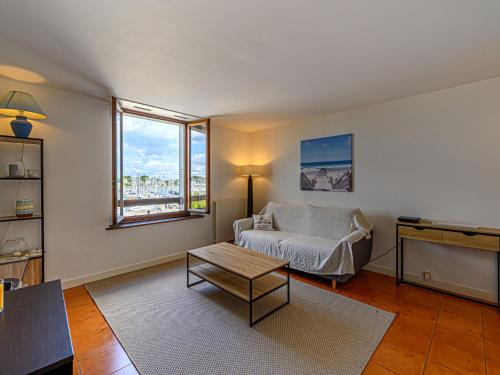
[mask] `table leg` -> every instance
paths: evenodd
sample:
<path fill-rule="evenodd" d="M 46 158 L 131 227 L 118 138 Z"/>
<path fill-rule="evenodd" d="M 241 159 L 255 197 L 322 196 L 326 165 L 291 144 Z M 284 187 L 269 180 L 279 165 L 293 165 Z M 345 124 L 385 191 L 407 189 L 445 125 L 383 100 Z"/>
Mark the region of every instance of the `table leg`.
<path fill-rule="evenodd" d="M 189 253 L 187 253 L 186 260 L 186 282 L 187 287 L 190 287 L 189 282 Z"/>
<path fill-rule="evenodd" d="M 290 267 L 288 263 L 287 268 L 287 304 L 289 303 L 290 299 Z"/>
<path fill-rule="evenodd" d="M 253 313 L 253 285 L 252 280 L 249 280 L 249 300 L 250 298 L 249 305 L 249 326 L 252 327 L 253 325 L 252 319 Z"/>
<path fill-rule="evenodd" d="M 499 309 L 500 307 L 500 252 L 497 252 L 497 302 Z"/>
<path fill-rule="evenodd" d="M 400 284 L 399 279 L 399 225 L 396 225 L 396 284 L 397 286 Z"/>
<path fill-rule="evenodd" d="M 201 278 L 199 278 L 201 279 L 190 284 L 190 277 L 189 279 L 190 271 L 190 255 L 191 254 L 187 253 L 186 262 L 186 284 L 188 288 L 201 283 L 207 281 Z"/>
<path fill-rule="evenodd" d="M 401 240 L 400 247 L 401 255 L 400 253 L 401 261 L 401 265 L 400 278 L 401 282 L 404 282 L 404 241 L 402 237 Z"/>

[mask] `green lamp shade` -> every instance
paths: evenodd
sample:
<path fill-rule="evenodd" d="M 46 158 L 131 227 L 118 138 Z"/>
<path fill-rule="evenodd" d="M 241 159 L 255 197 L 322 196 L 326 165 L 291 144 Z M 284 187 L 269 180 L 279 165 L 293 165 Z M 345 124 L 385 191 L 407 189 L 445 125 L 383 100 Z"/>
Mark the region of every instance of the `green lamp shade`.
<path fill-rule="evenodd" d="M 48 118 L 44 112 L 35 100 L 30 94 L 24 92 L 16 91 L 10 91 L 0 102 L 0 114 L 11 117 L 21 116 L 26 118 L 38 120 Z"/>

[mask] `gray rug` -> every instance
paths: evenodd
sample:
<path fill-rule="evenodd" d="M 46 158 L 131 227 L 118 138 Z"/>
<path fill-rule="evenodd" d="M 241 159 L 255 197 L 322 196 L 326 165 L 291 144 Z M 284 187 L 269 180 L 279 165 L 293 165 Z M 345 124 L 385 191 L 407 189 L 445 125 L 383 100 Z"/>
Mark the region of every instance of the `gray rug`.
<path fill-rule="evenodd" d="M 374 351 L 392 322 L 394 315 L 325 290 L 292 280 L 290 304 L 263 320 L 252 328 L 248 327 L 248 305 L 232 296 L 207 283 L 202 283 L 190 288 L 186 287 L 185 263 L 178 261 L 92 283 L 85 285 L 136 367 L 143 374 L 361 374 Z M 281 301 L 285 294 L 277 292 L 260 300 L 255 316 Z"/>

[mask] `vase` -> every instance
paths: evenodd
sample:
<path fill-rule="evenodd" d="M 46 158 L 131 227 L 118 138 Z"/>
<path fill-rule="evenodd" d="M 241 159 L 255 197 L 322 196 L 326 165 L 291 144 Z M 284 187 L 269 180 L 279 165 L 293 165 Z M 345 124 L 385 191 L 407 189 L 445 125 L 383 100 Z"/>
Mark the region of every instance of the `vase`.
<path fill-rule="evenodd" d="M 32 199 L 21 199 L 16 201 L 16 216 L 19 217 L 29 217 L 33 215 L 33 203 Z"/>
<path fill-rule="evenodd" d="M 20 178 L 25 177 L 25 172 L 24 161 L 20 160 L 18 161 L 7 162 L 5 165 L 5 177 L 14 178 Z"/>
<path fill-rule="evenodd" d="M 32 130 L 32 125 L 29 121 L 28 122 L 26 117 L 22 116 L 16 116 L 16 119 L 12 120 L 10 124 L 13 132 L 16 137 L 23 138 L 28 138 Z"/>

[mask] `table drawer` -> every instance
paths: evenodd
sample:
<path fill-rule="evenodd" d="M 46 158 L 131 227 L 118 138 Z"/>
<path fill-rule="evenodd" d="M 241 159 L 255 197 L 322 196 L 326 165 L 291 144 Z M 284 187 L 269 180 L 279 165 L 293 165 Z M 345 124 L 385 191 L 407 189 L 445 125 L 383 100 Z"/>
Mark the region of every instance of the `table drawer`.
<path fill-rule="evenodd" d="M 499 251 L 499 238 L 495 236 L 490 236 L 467 232 L 461 232 L 443 231 L 443 242 L 447 244 L 474 248 L 492 251 Z"/>
<path fill-rule="evenodd" d="M 439 230 L 431 229 L 427 229 L 416 227 L 400 226 L 399 231 L 399 235 L 402 237 L 407 238 L 441 243 L 443 239 L 443 231 Z"/>

